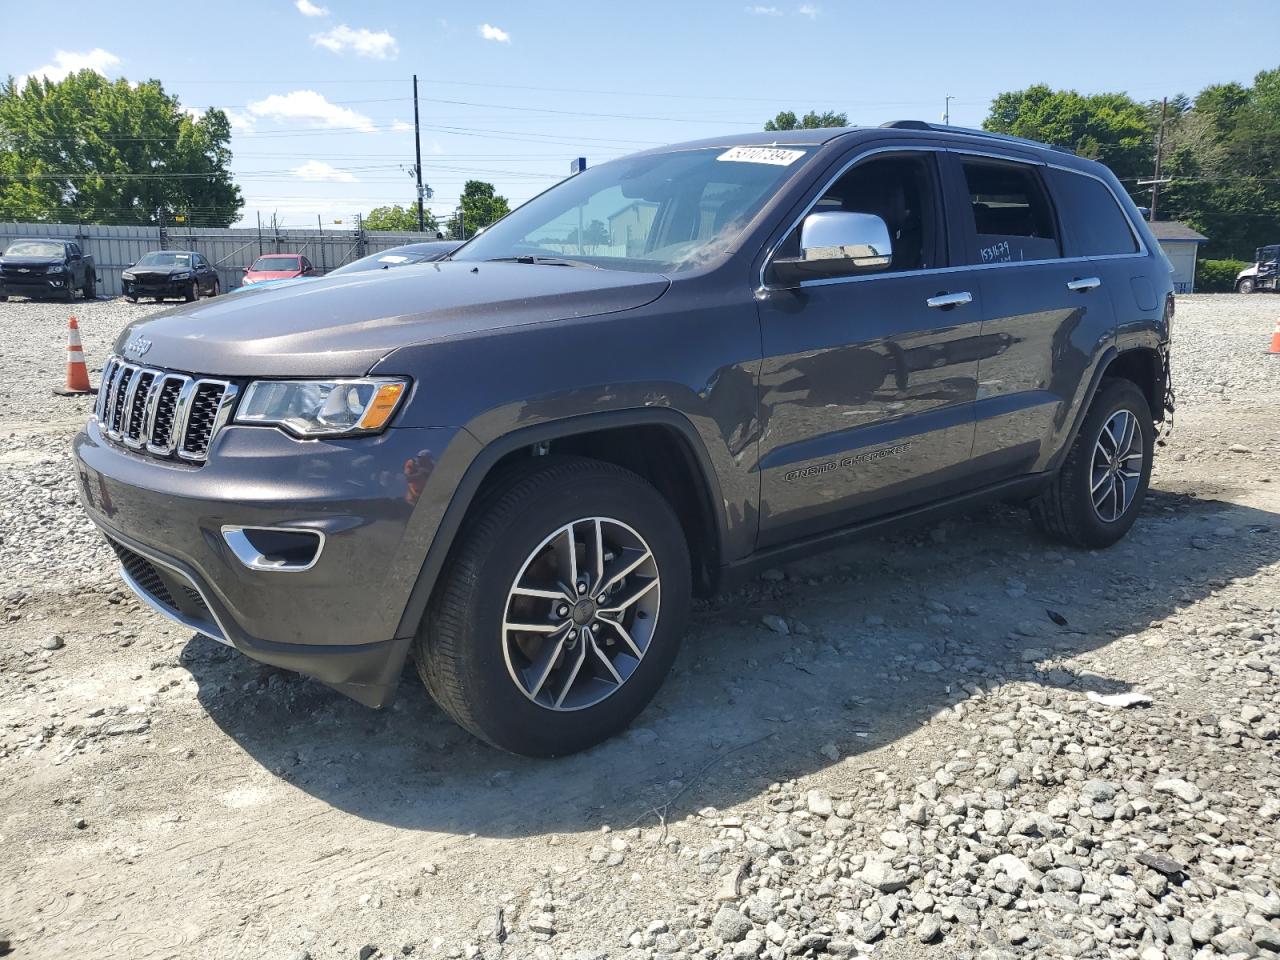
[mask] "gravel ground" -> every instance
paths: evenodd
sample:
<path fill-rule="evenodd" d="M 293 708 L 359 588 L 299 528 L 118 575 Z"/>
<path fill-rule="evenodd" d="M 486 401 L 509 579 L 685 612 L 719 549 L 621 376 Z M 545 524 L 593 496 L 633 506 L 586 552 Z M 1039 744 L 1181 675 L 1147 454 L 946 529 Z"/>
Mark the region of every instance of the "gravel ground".
<path fill-rule="evenodd" d="M 0 308 L 0 832 L 0 936 L 18 957 L 239 958 L 497 957 L 545 960 L 765 957 L 979 958 L 1120 957 L 1140 960 L 1280 956 L 1280 496 L 1280 358 L 1264 356 L 1280 298 L 1182 297 L 1176 324 L 1177 424 L 1159 456 L 1146 512 L 1125 542 L 1103 553 L 1062 550 L 1037 539 L 1021 510 L 1004 506 L 773 571 L 740 592 L 700 606 L 672 677 L 633 731 L 585 754 L 555 762 L 530 762 L 484 749 L 450 724 L 408 677 L 393 708 L 373 713 L 306 679 L 264 667 L 158 619 L 125 594 L 75 499 L 65 450 L 89 403 L 49 396 L 61 373 L 65 307 L 14 302 Z M 151 308 L 103 301 L 78 306 L 89 358 L 100 363 L 118 327 Z"/>

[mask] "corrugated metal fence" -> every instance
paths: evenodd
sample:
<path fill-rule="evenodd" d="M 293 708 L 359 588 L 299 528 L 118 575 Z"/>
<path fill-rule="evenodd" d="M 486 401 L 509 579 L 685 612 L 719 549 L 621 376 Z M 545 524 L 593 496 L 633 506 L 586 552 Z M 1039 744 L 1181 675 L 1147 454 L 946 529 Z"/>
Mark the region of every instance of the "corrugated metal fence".
<path fill-rule="evenodd" d="M 36 223 L 0 223 L 0 251 L 13 239 L 51 237 L 75 240 L 94 259 L 98 274 L 100 295 L 119 296 L 122 291 L 120 274 L 149 251 L 165 249 L 189 249 L 203 253 L 218 270 L 223 291 L 239 287 L 245 268 L 259 255 L 269 253 L 299 253 L 308 257 L 320 274 L 368 254 L 410 242 L 434 239 L 434 234 L 400 233 L 354 230 L 223 228 L 195 228 Z"/>

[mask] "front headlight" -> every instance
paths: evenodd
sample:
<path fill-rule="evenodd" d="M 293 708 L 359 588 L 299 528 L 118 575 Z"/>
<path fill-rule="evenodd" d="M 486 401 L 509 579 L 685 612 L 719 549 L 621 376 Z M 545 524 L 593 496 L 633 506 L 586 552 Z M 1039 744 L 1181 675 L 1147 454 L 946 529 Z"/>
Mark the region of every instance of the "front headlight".
<path fill-rule="evenodd" d="M 297 380 L 293 381 L 265 380 L 251 382 L 234 417 L 237 423 L 279 426 L 300 437 L 327 437 L 375 433 L 383 429 L 397 408 L 408 387 L 406 380 L 387 378 L 364 378 L 326 381 Z"/>
<path fill-rule="evenodd" d="M 47 273 L 54 274 L 65 272 L 65 266 L 61 264 L 54 264 L 47 267 Z"/>
<path fill-rule="evenodd" d="M 128 271 L 126 271 L 121 274 L 123 280 L 132 281 L 135 279 L 135 274 Z"/>
<path fill-rule="evenodd" d="M 171 280 L 181 280 L 190 279 L 193 274 L 189 271 L 173 273 L 170 277 Z"/>

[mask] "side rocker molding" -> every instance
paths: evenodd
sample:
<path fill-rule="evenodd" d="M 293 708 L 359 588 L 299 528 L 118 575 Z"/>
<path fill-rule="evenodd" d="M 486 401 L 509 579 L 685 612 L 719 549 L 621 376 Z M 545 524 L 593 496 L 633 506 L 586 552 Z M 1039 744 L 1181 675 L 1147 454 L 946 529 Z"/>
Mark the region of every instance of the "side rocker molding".
<path fill-rule="evenodd" d="M 486 477 L 502 458 L 523 448 L 593 432 L 627 427 L 660 426 L 674 429 L 681 434 L 703 477 L 707 502 L 703 507 L 710 510 L 719 544 L 723 546 L 726 536 L 723 500 L 717 475 L 700 436 L 687 418 L 677 411 L 667 408 L 647 408 L 596 413 L 535 425 L 508 433 L 489 443 L 468 466 L 443 516 L 414 585 L 396 632 L 398 638 L 411 637 L 416 633 L 435 585 L 459 530 Z"/>

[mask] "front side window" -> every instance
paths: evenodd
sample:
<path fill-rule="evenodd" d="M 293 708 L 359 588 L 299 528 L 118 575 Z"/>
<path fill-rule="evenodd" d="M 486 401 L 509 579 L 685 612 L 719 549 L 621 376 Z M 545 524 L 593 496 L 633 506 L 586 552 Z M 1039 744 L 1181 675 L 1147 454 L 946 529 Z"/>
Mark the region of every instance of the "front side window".
<path fill-rule="evenodd" d="M 1062 253 L 1051 206 L 1036 169 L 1027 165 L 972 160 L 962 162 L 977 243 L 974 262 L 985 264 L 1059 258 Z"/>
<path fill-rule="evenodd" d="M 801 146 L 741 146 L 682 150 L 625 158 L 580 173 L 513 211 L 451 256 L 462 261 L 504 260 L 581 265 L 634 271 L 677 272 L 704 266 L 732 252 L 744 228 L 761 207 L 810 155 L 814 148 Z"/>
<path fill-rule="evenodd" d="M 876 272 L 897 272 L 927 269 L 941 266 L 941 247 L 937 235 L 938 219 L 935 198 L 935 162 L 932 153 L 913 152 L 905 154 L 875 157 L 859 163 L 829 186 L 809 213 L 834 211 L 872 214 L 881 218 L 887 226 L 892 244 L 892 261 Z M 783 243 L 775 256 L 784 258 L 799 256 L 801 227 L 797 226 Z"/>
<path fill-rule="evenodd" d="M 1136 253 L 1139 249 L 1135 235 L 1128 218 L 1121 209 L 1110 189 L 1102 182 L 1092 177 L 1055 169 L 1055 187 L 1060 199 L 1064 217 L 1070 224 L 1074 256 L 1099 256 Z"/>

